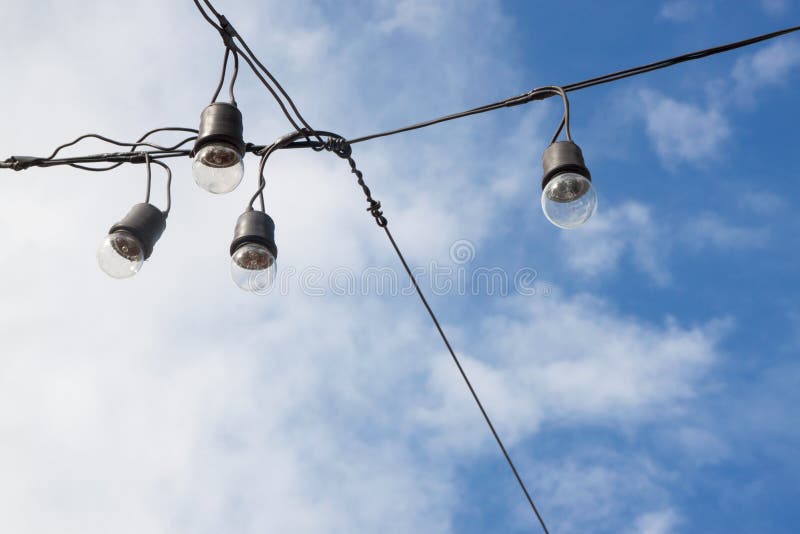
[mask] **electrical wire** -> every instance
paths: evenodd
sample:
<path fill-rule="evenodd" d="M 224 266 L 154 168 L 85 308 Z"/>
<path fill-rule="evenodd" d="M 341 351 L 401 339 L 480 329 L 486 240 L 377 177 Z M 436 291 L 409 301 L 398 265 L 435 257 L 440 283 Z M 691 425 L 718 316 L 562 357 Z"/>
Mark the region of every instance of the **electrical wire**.
<path fill-rule="evenodd" d="M 276 143 L 267 148 L 263 155 L 261 157 L 259 167 L 259 185 L 257 190 L 250 200 L 249 207 L 251 210 L 256 200 L 260 198 L 261 211 L 265 211 L 265 203 L 263 194 L 266 184 L 266 179 L 264 173 L 267 160 L 278 148 L 278 144 Z"/>
<path fill-rule="evenodd" d="M 615 72 L 562 86 L 564 92 L 572 92 L 638 75 L 647 73 L 676 65 L 745 47 L 792 33 L 800 31 L 800 25 L 718 46 L 681 55 L 644 65 Z M 411 131 L 441 123 L 503 108 L 527 103 L 533 100 L 538 100 L 554 96 L 554 93 L 546 95 L 537 94 L 538 88 L 527 93 L 460 112 L 402 127 L 378 133 L 357 137 L 349 140 L 349 144 L 354 144 Z"/>
<path fill-rule="evenodd" d="M 550 533 L 527 488 L 485 408 L 460 361 L 436 315 L 420 287 L 410 267 L 389 228 L 387 218 L 383 215 L 381 203 L 373 198 L 371 190 L 366 183 L 362 172 L 358 169 L 355 161 L 352 156 L 352 148 L 346 140 L 337 136 L 326 143 L 325 148 L 348 162 L 352 173 L 357 177 L 357 183 L 361 188 L 368 204 L 368 209 L 379 227 L 383 229 L 390 243 L 402 265 L 418 296 L 425 308 L 474 400 L 520 487 L 532 511 L 545 534 Z"/>
<path fill-rule="evenodd" d="M 218 84 L 214 93 L 211 100 L 211 104 L 215 103 L 223 87 L 226 74 L 229 57 L 231 52 L 230 48 L 226 47 L 222 66 L 222 70 Z"/>
<path fill-rule="evenodd" d="M 471 382 L 429 303 L 423 293 L 400 249 L 387 225 L 383 229 L 414 287 L 419 298 L 423 304 L 457 368 L 487 424 L 505 459 L 513 473 L 528 503 L 545 534 L 550 533 L 543 519 L 506 448 L 503 443 Z"/>
<path fill-rule="evenodd" d="M 302 115 L 291 97 L 276 78 L 254 53 L 244 39 L 221 13 L 217 11 L 209 0 L 202 1 L 217 19 L 220 23 L 215 23 L 202 7 L 198 0 L 193 0 L 196 6 L 206 20 L 221 34 L 226 47 L 241 54 L 250 68 L 272 95 L 280 107 L 283 113 L 295 130 L 300 131 L 304 128 L 311 132 L 315 131 Z M 288 111 L 286 103 L 294 113 L 294 118 Z M 318 142 L 323 143 L 322 138 L 317 138 Z M 239 41 L 241 48 L 234 42 Z M 297 120 L 302 126 L 298 125 Z"/>
<path fill-rule="evenodd" d="M 160 161 L 152 159 L 146 152 L 144 156 L 146 168 L 146 188 L 145 203 L 150 203 L 152 179 L 151 163 L 156 164 L 164 168 L 167 174 L 166 191 L 166 199 L 167 197 L 166 209 L 162 211 L 167 217 L 171 209 L 171 195 L 172 173 L 169 166 Z"/>
<path fill-rule="evenodd" d="M 231 79 L 229 87 L 229 91 L 230 103 L 235 106 L 237 105 L 234 92 L 236 80 L 237 80 L 239 69 L 239 55 L 237 51 L 233 52 L 234 61 L 234 65 Z"/>
<path fill-rule="evenodd" d="M 136 143 L 140 143 L 152 135 L 156 133 L 167 131 L 186 132 L 197 134 L 198 130 L 197 129 L 182 127 L 161 127 L 148 131 L 139 138 Z M 122 165 L 125 162 L 121 162 L 105 167 L 90 167 L 73 163 L 68 165 L 82 170 L 94 172 L 103 172 L 115 169 Z M 196 139 L 196 135 L 195 137 L 187 138 L 175 147 L 176 148 L 188 142 Z M 132 146 L 129 152 L 133 153 L 138 146 Z"/>
<path fill-rule="evenodd" d="M 229 58 L 232 53 L 234 65 L 229 90 L 231 101 L 235 105 L 234 88 L 238 73 L 240 55 L 264 86 L 268 89 L 295 130 L 268 146 L 259 147 L 248 144 L 246 150 L 260 155 L 258 190 L 250 199 L 250 208 L 258 199 L 264 211 L 265 166 L 268 159 L 276 150 L 290 148 L 311 148 L 316 151 L 328 150 L 347 160 L 368 201 L 368 210 L 385 233 L 411 281 L 418 295 L 494 437 L 538 521 L 545 533 L 549 533 L 544 521 L 438 319 L 422 291 L 389 228 L 380 203 L 374 199 L 351 155 L 351 145 L 357 143 L 410 131 L 461 118 L 561 95 L 564 106 L 564 113 L 551 142 L 555 141 L 562 132 L 571 140 L 569 100 L 566 93 L 612 82 L 748 46 L 799 31 L 800 26 L 793 27 L 611 73 L 562 86 L 543 86 L 514 97 L 408 126 L 347 140 L 335 134 L 313 130 L 286 91 L 252 51 L 244 40 L 208 0 L 202 1 L 219 21 L 218 25 L 198 1 L 193 0 L 203 17 L 221 34 L 226 45 L 221 77 L 212 101 L 216 101 L 224 83 Z M 47 158 L 13 157 L 0 163 L 0 168 L 24 169 L 34 166 L 46 167 L 58 165 L 68 165 L 90 171 L 104 171 L 113 169 L 125 163 L 145 163 L 147 175 L 146 200 L 150 200 L 152 175 L 151 166 L 156 163 L 167 172 L 165 215 L 171 210 L 172 173 L 169 166 L 159 160 L 168 158 L 189 156 L 190 151 L 179 148 L 196 139 L 196 135 L 169 147 L 144 142 L 151 134 L 164 131 L 183 131 L 197 134 L 198 130 L 179 127 L 166 127 L 151 130 L 134 143 L 121 142 L 96 134 L 87 134 L 58 147 Z M 118 146 L 128 147 L 129 151 L 56 159 L 57 155 L 64 149 L 74 145 L 87 138 L 93 138 Z M 82 163 L 116 162 L 111 166 L 102 168 L 86 167 Z M 149 147 L 152 151 L 135 151 L 141 147 Z M 304 136 L 305 142 L 297 141 Z"/>
<path fill-rule="evenodd" d="M 134 143 L 121 142 L 98 134 L 91 133 L 85 134 L 70 142 L 63 144 L 58 147 L 48 156 L 42 159 L 45 161 L 53 160 L 57 154 L 64 149 L 74 145 L 85 139 L 92 138 L 96 139 L 118 146 L 136 148 L 142 146 L 148 147 L 162 151 L 172 151 L 192 140 L 196 139 L 196 136 L 188 138 L 171 147 L 165 147 L 146 142 L 138 141 Z"/>
<path fill-rule="evenodd" d="M 152 160 L 152 164 L 153 163 L 160 166 L 165 170 L 167 175 L 166 190 L 166 208 L 163 212 L 165 216 L 168 216 L 171 210 L 172 199 L 171 196 L 172 176 L 172 172 L 170 167 L 161 161 L 157 160 Z"/>

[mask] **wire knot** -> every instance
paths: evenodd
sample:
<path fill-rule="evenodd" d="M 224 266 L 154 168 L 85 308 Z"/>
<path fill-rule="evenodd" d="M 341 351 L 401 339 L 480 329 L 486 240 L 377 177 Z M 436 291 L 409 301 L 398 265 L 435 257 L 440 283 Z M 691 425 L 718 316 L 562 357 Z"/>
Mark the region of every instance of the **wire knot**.
<path fill-rule="evenodd" d="M 375 219 L 378 226 L 382 228 L 387 226 L 388 222 L 382 211 L 382 207 L 380 202 L 370 198 L 369 205 L 367 209 Z"/>
<path fill-rule="evenodd" d="M 339 137 L 329 137 L 323 146 L 325 150 L 332 152 L 344 159 L 350 158 L 352 154 L 352 148 L 346 139 Z"/>

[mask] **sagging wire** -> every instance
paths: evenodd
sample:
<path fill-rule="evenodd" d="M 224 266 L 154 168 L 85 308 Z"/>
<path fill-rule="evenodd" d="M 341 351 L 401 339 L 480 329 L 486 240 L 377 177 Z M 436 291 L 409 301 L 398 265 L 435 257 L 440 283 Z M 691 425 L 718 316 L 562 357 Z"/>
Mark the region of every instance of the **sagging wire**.
<path fill-rule="evenodd" d="M 171 208 L 172 198 L 171 200 L 172 173 L 171 169 L 168 165 L 158 160 L 153 160 L 149 153 L 145 153 L 144 157 L 146 169 L 146 190 L 145 203 L 150 203 L 151 194 L 152 176 L 151 164 L 155 164 L 161 166 L 165 171 L 167 176 L 166 185 L 166 208 L 163 212 L 165 217 L 169 215 Z"/>
<path fill-rule="evenodd" d="M 383 213 L 381 203 L 373 198 L 371 190 L 366 183 L 362 172 L 358 168 L 352 154 L 352 146 L 343 138 L 337 136 L 329 138 L 323 148 L 332 152 L 347 161 L 353 174 L 357 177 L 357 183 L 361 188 L 368 204 L 367 209 L 375 220 L 377 225 L 383 229 L 391 245 L 428 314 L 482 415 L 524 495 L 534 515 L 545 534 L 550 534 L 546 524 L 493 423 L 437 317 L 420 287 L 411 269 L 393 235 L 389 228 L 388 221 Z"/>
<path fill-rule="evenodd" d="M 131 144 L 130 152 L 133 153 L 145 139 L 156 133 L 167 131 L 197 133 L 196 129 L 181 127 L 161 127 L 149 131 L 142 135 L 135 143 Z M 122 165 L 125 162 L 119 162 L 106 167 L 91 167 L 75 163 L 70 163 L 69 166 L 82 170 L 94 172 L 103 172 L 115 169 Z M 196 139 L 196 136 L 192 136 L 171 147 L 164 152 L 171 152 L 180 147 Z"/>

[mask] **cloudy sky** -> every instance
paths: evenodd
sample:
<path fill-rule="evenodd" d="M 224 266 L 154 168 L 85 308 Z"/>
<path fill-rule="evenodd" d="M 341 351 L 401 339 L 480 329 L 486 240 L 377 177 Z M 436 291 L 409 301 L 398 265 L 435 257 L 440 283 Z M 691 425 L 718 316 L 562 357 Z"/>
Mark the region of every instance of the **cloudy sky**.
<path fill-rule="evenodd" d="M 546 221 L 539 207 L 540 156 L 561 114 L 558 102 L 550 100 L 356 146 L 356 157 L 484 401 L 553 533 L 796 532 L 800 444 L 800 313 L 797 265 L 800 235 L 794 203 L 800 197 L 797 123 L 800 39 L 792 37 L 572 95 L 574 137 L 583 149 L 601 200 L 597 216 L 579 231 L 560 231 Z M 294 151 L 277 155 L 269 166 L 268 210 L 277 223 L 281 286 L 269 296 L 246 295 L 230 282 L 228 248 L 235 221 L 256 185 L 255 161 L 248 158 L 245 182 L 234 194 L 216 198 L 193 185 L 189 161 L 174 161 L 173 211 L 153 256 L 133 280 L 111 281 L 96 267 L 95 250 L 108 228 L 144 197 L 144 171 L 139 165 L 100 175 L 61 168 L 2 173 L 0 206 L 0 531 L 22 534 L 433 532 L 536 532 L 529 508 L 418 301 L 404 289 L 378 288 L 365 273 L 400 271 L 387 242 L 368 214 L 347 164 L 332 155 Z M 559 84 L 797 24 L 800 6 L 792 0 L 625 2 L 618 3 L 409 0 L 368 2 L 219 0 L 217 4 L 290 91 L 313 126 L 353 137 L 482 104 L 544 85 Z M 0 155 L 41 155 L 87 131 L 127 140 L 158 126 L 195 126 L 213 91 L 222 55 L 221 41 L 188 1 L 0 0 L 3 68 Z M 268 143 L 290 128 L 252 74 L 242 72 L 237 93 L 249 142 Z M 491 291 L 479 270 L 506 273 L 510 288 Z M 87 141 L 72 154 L 109 151 L 104 145 Z M 163 206 L 162 176 L 156 173 L 155 202 Z M 449 284 L 433 284 L 433 271 L 450 273 Z"/>

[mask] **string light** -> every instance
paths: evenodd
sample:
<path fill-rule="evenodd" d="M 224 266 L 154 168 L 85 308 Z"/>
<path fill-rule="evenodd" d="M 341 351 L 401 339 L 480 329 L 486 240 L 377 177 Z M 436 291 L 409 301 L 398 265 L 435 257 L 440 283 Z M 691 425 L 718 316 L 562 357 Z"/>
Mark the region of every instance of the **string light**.
<path fill-rule="evenodd" d="M 115 278 L 130 278 L 139 271 L 164 231 L 171 204 L 171 169 L 161 160 L 188 156 L 193 158 L 192 172 L 197 185 L 212 193 L 223 194 L 234 190 L 243 180 L 245 155 L 249 152 L 260 157 L 258 189 L 237 221 L 230 249 L 232 278 L 239 287 L 251 293 L 265 294 L 276 277 L 277 247 L 275 241 L 275 224 L 264 208 L 264 167 L 271 154 L 278 150 L 300 148 L 332 152 L 348 161 L 367 199 L 369 212 L 388 237 L 484 417 L 544 532 L 548 530 L 512 460 L 411 271 L 390 231 L 380 203 L 374 199 L 352 157 L 352 145 L 478 114 L 560 96 L 564 105 L 564 115 L 542 158 L 543 171 L 541 204 L 546 218 L 559 228 L 572 229 L 586 222 L 597 210 L 597 195 L 581 150 L 571 137 L 569 101 L 567 93 L 645 73 L 755 44 L 800 30 L 798 26 L 612 73 L 567 85 L 539 87 L 523 94 L 461 112 L 395 129 L 347 140 L 338 134 L 317 130 L 311 127 L 283 87 L 258 58 L 226 18 L 215 9 L 209 0 L 193 0 L 204 19 L 220 33 L 225 47 L 222 74 L 211 102 L 201 113 L 200 128 L 168 127 L 152 130 L 133 143 L 120 142 L 97 134 L 88 134 L 59 147 L 48 157 L 13 156 L 0 163 L 0 167 L 19 171 L 34 167 L 66 165 L 89 171 L 109 171 L 126 163 L 147 165 L 147 193 L 145 202 L 136 204 L 120 222 L 112 226 L 96 254 L 101 270 Z M 271 145 L 259 146 L 244 142 L 242 114 L 233 95 L 241 57 L 273 98 L 294 130 Z M 61 151 L 88 138 L 95 138 L 114 145 L 126 147 L 127 151 L 74 157 L 56 158 Z M 161 167 L 167 172 L 167 208 L 163 211 L 150 203 L 151 163 Z M 172 146 L 161 146 L 145 140 L 161 132 L 188 132 L 196 134 Z M 233 61 L 229 90 L 230 102 L 216 102 L 227 74 L 231 56 Z M 567 139 L 557 140 L 563 131 Z M 93 166 L 99 163 L 111 164 L 101 167 Z M 184 146 L 194 141 L 191 150 Z"/>

